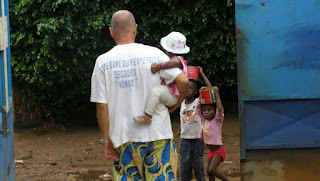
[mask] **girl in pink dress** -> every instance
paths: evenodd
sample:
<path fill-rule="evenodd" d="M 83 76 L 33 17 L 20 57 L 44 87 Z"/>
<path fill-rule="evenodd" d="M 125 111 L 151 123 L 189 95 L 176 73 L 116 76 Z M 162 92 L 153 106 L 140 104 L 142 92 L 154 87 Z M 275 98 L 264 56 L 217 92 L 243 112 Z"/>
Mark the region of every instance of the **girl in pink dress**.
<path fill-rule="evenodd" d="M 209 150 L 208 155 L 208 162 L 207 171 L 210 181 L 214 181 L 216 177 L 223 181 L 228 181 L 228 178 L 220 172 L 217 169 L 221 162 L 225 160 L 225 156 L 226 152 L 223 146 L 222 141 L 222 128 L 224 117 L 222 102 L 220 98 L 219 91 L 218 87 L 213 87 L 214 95 L 216 102 L 211 104 L 201 104 L 199 98 L 196 108 L 198 114 L 202 120 L 202 128 L 201 137 Z"/>

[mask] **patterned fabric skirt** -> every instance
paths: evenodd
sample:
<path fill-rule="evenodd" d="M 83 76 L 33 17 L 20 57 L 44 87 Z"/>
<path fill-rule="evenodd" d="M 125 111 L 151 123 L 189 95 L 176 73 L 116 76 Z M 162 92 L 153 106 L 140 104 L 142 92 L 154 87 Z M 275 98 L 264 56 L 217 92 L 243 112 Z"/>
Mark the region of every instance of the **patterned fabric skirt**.
<path fill-rule="evenodd" d="M 149 142 L 129 142 L 120 146 L 119 161 L 114 161 L 113 172 L 114 180 L 121 181 L 131 181 L 141 180 L 152 181 L 156 180 L 167 181 L 175 180 L 177 178 L 177 174 L 178 162 L 176 149 L 175 144 L 173 139 L 168 139 L 164 140 L 160 140 Z"/>

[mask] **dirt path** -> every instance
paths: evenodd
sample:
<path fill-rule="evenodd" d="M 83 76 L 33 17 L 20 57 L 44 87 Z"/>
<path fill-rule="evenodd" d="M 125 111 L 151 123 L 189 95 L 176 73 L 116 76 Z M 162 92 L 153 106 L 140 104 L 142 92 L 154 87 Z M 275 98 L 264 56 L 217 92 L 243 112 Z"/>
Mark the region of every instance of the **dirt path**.
<path fill-rule="evenodd" d="M 81 180 L 85 181 L 106 180 L 113 180 L 104 178 L 104 174 L 111 174 L 112 168 L 112 161 L 105 159 L 103 152 L 102 145 L 98 144 L 100 137 L 98 126 L 91 126 L 89 127 L 83 127 L 70 132 L 53 132 L 38 136 L 34 134 L 32 130 L 16 130 L 15 135 L 16 178 L 17 181 L 32 180 L 42 181 L 61 180 Z M 223 129 L 223 141 L 227 151 L 226 161 L 221 164 L 220 168 L 231 180 L 240 181 L 240 177 L 239 128 L 237 118 L 231 116 L 225 118 Z M 174 119 L 172 124 L 176 145 L 179 150 L 179 144 L 180 124 L 178 120 Z M 207 160 L 206 155 L 204 159 L 206 166 Z M 205 154 L 208 153 L 206 149 Z"/>

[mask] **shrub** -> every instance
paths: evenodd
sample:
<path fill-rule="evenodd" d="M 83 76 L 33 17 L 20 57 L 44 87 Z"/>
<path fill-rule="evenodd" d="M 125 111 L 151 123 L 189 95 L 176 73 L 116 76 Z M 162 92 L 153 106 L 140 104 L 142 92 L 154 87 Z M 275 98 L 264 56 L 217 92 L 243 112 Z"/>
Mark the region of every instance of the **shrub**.
<path fill-rule="evenodd" d="M 22 0 L 20 1 L 10 1 L 10 15 L 13 88 L 17 94 L 40 106 L 45 117 L 48 121 L 63 122 L 70 119 L 70 113 L 83 111 L 87 107 L 82 105 L 81 100 L 85 97 L 89 105 L 90 86 L 91 76 L 96 57 L 112 48 L 115 44 L 108 31 L 112 14 L 119 9 L 127 9 L 135 15 L 138 26 L 137 42 L 160 47 L 159 42 L 162 37 L 173 31 L 179 31 L 187 37 L 187 43 L 192 49 L 185 57 L 190 65 L 198 65 L 203 67 L 205 72 L 214 85 L 219 85 L 223 97 L 236 101 L 236 68 L 234 18 L 234 9 L 232 1 L 228 1 L 228 5 L 215 3 L 215 1 L 209 0 L 194 1 L 190 0 L 169 0 L 149 1 L 145 0 L 137 1 L 132 0 L 118 1 L 109 1 L 59 0 L 55 1 L 45 0 Z"/>

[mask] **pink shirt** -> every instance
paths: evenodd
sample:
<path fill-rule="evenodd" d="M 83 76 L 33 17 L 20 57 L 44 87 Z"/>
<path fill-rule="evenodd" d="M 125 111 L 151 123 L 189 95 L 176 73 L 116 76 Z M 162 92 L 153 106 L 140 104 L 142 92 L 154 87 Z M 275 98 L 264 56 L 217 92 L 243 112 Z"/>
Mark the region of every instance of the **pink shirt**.
<path fill-rule="evenodd" d="M 201 117 L 202 121 L 202 127 L 201 131 L 200 136 L 204 141 L 204 143 L 211 145 L 222 145 L 222 128 L 224 117 L 224 113 L 222 108 L 219 112 L 217 108 L 215 116 L 212 120 L 205 120 L 205 119 L 201 111 L 201 109 L 200 98 L 196 106 L 196 110 L 199 116 Z"/>
<path fill-rule="evenodd" d="M 166 85 L 168 88 L 170 92 L 173 96 L 179 96 L 180 94 L 179 89 L 178 91 L 178 87 L 175 81 L 171 82 L 170 84 Z M 183 59 L 183 57 L 179 56 L 176 57 L 181 61 L 183 69 L 182 70 L 182 71 L 187 77 L 187 64 L 186 60 Z M 163 81 L 160 83 L 163 85 L 165 85 L 165 82 Z M 171 60 L 173 58 L 172 56 Z"/>

